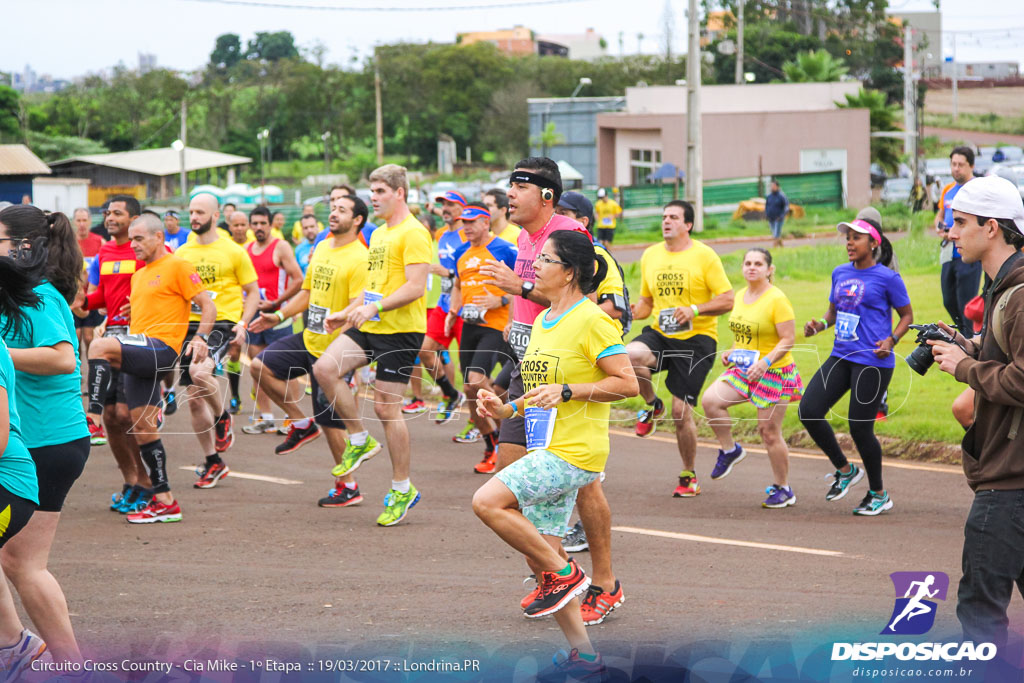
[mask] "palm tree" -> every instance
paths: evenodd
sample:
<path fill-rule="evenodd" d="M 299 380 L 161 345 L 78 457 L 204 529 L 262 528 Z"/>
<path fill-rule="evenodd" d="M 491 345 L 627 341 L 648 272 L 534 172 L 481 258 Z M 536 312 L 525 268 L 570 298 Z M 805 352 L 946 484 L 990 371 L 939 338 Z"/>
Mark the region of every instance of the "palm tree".
<path fill-rule="evenodd" d="M 782 68 L 786 82 L 827 82 L 838 81 L 848 73 L 848 68 L 842 59 L 835 58 L 825 50 L 816 50 L 797 54 L 795 61 L 790 61 L 783 64 Z"/>
<path fill-rule="evenodd" d="M 845 95 L 846 103 L 837 102 L 836 105 L 841 108 L 858 108 L 869 109 L 870 132 L 891 132 L 900 130 L 896 124 L 900 117 L 900 108 L 894 105 L 888 105 L 885 93 L 881 91 L 861 89 L 857 95 Z M 870 142 L 871 160 L 891 172 L 897 168 L 900 162 L 900 151 L 901 143 L 898 138 L 886 138 L 872 137 Z"/>

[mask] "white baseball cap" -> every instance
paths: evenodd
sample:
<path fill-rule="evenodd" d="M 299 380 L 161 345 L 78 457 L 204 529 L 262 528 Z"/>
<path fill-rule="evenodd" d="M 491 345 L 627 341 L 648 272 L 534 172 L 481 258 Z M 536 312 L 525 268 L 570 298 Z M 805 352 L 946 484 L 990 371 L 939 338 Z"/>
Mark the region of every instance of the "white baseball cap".
<path fill-rule="evenodd" d="M 606 196 L 606 190 L 603 188 L 599 188 L 597 192 L 597 194 L 598 198 L 602 198 Z"/>
<path fill-rule="evenodd" d="M 959 189 L 950 206 L 952 210 L 959 211 L 977 216 L 1011 220 L 1019 232 L 1024 233 L 1024 203 L 1016 186 L 1007 179 L 997 176 L 987 176 L 970 180 Z"/>

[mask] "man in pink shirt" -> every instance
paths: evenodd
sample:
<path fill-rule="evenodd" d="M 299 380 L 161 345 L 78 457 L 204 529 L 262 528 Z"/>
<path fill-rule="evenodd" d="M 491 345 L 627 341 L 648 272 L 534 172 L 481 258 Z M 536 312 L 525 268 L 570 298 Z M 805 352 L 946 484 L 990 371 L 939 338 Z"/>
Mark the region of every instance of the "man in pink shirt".
<path fill-rule="evenodd" d="M 562 193 L 561 177 L 556 163 L 547 157 L 531 157 L 519 161 L 510 177 L 508 196 L 511 221 L 523 228 L 518 238 L 518 254 L 514 270 L 500 263 L 480 267 L 480 273 L 492 279 L 484 284 L 494 284 L 513 297 L 511 322 L 508 328 L 507 340 L 518 360 L 523 357 L 535 318 L 551 304 L 534 291 L 534 262 L 549 235 L 556 230 L 576 230 L 584 233 L 593 241 L 589 232 L 575 220 L 555 213 L 555 208 Z M 589 543 L 593 562 L 592 585 L 580 606 L 584 623 L 590 625 L 601 623 L 611 611 L 623 602 L 623 592 L 611 568 L 611 514 L 600 479 L 578 490 L 577 506 Z M 497 471 L 526 455 L 525 419 L 514 418 L 502 421 L 498 442 Z M 517 400 L 525 393 L 517 364 L 512 371 L 507 400 Z M 525 604 L 532 602 L 535 592 L 523 599 Z"/>

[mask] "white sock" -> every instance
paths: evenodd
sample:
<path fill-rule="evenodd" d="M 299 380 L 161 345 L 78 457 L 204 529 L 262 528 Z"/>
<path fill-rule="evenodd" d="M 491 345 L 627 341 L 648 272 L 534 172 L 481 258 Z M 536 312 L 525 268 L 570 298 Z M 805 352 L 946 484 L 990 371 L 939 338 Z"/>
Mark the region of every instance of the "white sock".
<path fill-rule="evenodd" d="M 350 436 L 350 444 L 354 446 L 364 446 L 366 443 L 369 436 L 369 431 L 363 431 L 358 433 L 352 433 Z"/>
<path fill-rule="evenodd" d="M 309 418 L 302 418 L 304 419 L 294 421 L 293 424 L 297 430 L 304 430 L 309 428 L 311 424 L 312 420 Z"/>
<path fill-rule="evenodd" d="M 344 484 L 345 488 L 349 489 L 350 490 L 354 490 L 358 487 L 357 486 L 356 482 L 345 482 Z"/>
<path fill-rule="evenodd" d="M 392 489 L 401 493 L 409 493 L 411 484 L 409 479 L 399 481 L 392 481 Z"/>
<path fill-rule="evenodd" d="M 264 420 L 268 421 L 272 421 L 274 417 L 272 413 L 261 413 L 261 419 Z"/>

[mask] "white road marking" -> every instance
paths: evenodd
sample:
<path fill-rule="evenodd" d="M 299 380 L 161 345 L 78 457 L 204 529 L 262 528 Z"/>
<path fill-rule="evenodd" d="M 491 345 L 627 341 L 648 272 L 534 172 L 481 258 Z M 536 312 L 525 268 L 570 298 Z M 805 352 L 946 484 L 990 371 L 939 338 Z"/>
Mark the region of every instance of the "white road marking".
<path fill-rule="evenodd" d="M 963 476 L 963 469 L 958 466 L 935 464 L 909 463 L 889 458 L 883 460 L 885 468 L 892 468 L 953 474 Z M 791 449 L 789 454 L 791 458 L 797 458 L 827 461 L 827 457 L 822 454 L 796 451 Z M 662 436 L 655 434 L 643 439 L 675 444 L 677 440 L 673 437 Z M 628 437 L 639 439 L 633 432 L 615 429 L 609 429 L 610 435 Z M 744 450 L 750 453 L 768 454 L 766 449 L 749 446 L 743 446 Z M 719 449 L 719 444 L 711 442 L 698 442 L 698 446 L 713 449 Z"/>
<path fill-rule="evenodd" d="M 240 472 L 236 470 L 232 469 L 227 476 L 233 478 L 237 478 L 253 480 L 284 485 L 299 485 L 304 483 L 301 481 L 288 479 L 263 475 Z M 195 472 L 197 466 L 193 465 L 191 466 L 182 466 L 178 469 Z"/>
<path fill-rule="evenodd" d="M 746 541 L 713 537 L 624 526 L 613 526 L 611 530 L 644 535 L 705 543 L 790 552 L 820 556 L 841 557 L 852 557 L 845 553 L 837 551 Z"/>

